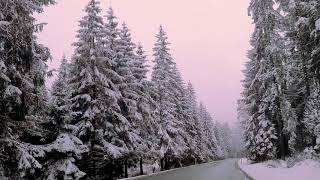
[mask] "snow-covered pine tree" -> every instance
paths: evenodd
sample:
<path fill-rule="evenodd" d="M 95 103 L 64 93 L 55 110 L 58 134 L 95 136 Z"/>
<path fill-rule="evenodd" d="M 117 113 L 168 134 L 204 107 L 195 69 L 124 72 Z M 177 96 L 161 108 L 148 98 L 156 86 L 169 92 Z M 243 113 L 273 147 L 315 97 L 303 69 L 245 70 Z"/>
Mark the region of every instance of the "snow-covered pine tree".
<path fill-rule="evenodd" d="M 132 63 L 132 72 L 138 82 L 140 82 L 144 80 L 146 80 L 148 71 L 148 67 L 150 67 L 146 64 L 147 62 L 147 56 L 145 54 L 145 50 L 144 52 L 143 47 L 141 43 L 137 43 L 139 44 L 136 47 L 136 56 L 133 62 Z"/>
<path fill-rule="evenodd" d="M 169 168 L 170 161 L 174 160 L 183 154 L 184 148 L 185 147 L 183 139 L 180 134 L 181 128 L 179 120 L 175 116 L 175 107 L 173 94 L 170 90 L 172 86 L 173 78 L 172 80 L 173 75 L 172 71 L 175 64 L 169 52 L 167 37 L 165 32 L 161 25 L 159 32 L 156 36 L 157 40 L 153 49 L 154 53 L 154 61 L 155 65 L 153 66 L 152 79 L 156 89 L 158 98 L 156 101 L 159 107 L 160 125 L 158 134 L 158 138 L 160 139 L 159 149 L 161 160 L 162 169 L 164 169 L 164 164 L 166 165 L 165 169 Z"/>
<path fill-rule="evenodd" d="M 230 140 L 231 146 L 231 155 L 230 153 L 229 157 L 234 158 L 238 158 L 243 157 L 245 156 L 244 151 L 244 146 L 242 138 L 242 130 L 239 122 L 236 122 L 236 126 L 231 129 L 231 142 Z"/>
<path fill-rule="evenodd" d="M 79 22 L 79 26 L 80 28 L 77 35 L 78 41 L 73 44 L 76 48 L 72 60 L 69 83 L 70 91 L 70 99 L 71 103 L 70 108 L 72 117 L 79 129 L 78 128 L 77 136 L 87 144 L 87 142 L 90 147 L 91 137 L 94 133 L 93 121 L 100 118 L 94 117 L 97 116 L 98 105 L 96 101 L 98 90 L 96 81 L 100 80 L 97 76 L 95 69 L 99 72 L 97 68 L 100 56 L 101 47 L 98 43 L 101 38 L 101 29 L 103 24 L 102 19 L 99 15 L 100 11 L 99 2 L 94 0 L 90 0 L 85 9 L 86 14 Z M 104 85 L 108 82 L 103 82 L 102 88 Z"/>
<path fill-rule="evenodd" d="M 64 54 L 62 59 L 61 64 L 58 70 L 58 77 L 52 86 L 51 95 L 50 111 L 50 115 L 54 122 L 55 122 L 53 131 L 57 134 L 57 140 L 52 144 L 45 149 L 51 157 L 56 157 L 52 160 L 47 160 L 45 172 L 44 176 L 41 178 L 48 179 L 78 179 L 82 178 L 85 174 L 76 166 L 76 160 L 81 159 L 83 154 L 88 152 L 88 146 L 83 145 L 82 141 L 75 136 L 74 135 L 76 127 L 70 123 L 69 125 L 71 119 L 69 110 L 70 104 L 69 95 L 70 97 L 68 83 L 70 70 L 70 66 Z"/>
<path fill-rule="evenodd" d="M 119 165 L 113 163 L 114 160 L 123 156 L 128 150 L 125 140 L 128 138 L 127 133 L 130 127 L 129 121 L 121 114 L 121 110 L 118 104 L 121 94 L 114 82 L 119 76 L 112 67 L 116 64 L 110 46 L 111 42 L 107 39 L 102 19 L 99 15 L 100 11 L 99 2 L 91 0 L 85 9 L 86 14 L 80 21 L 80 27 L 77 37 L 79 41 L 73 44 L 77 47 L 72 61 L 71 76 L 69 83 L 71 96 L 70 97 L 71 103 L 70 108 L 72 117 L 72 122 L 76 127 L 76 134 L 85 144 L 89 146 L 90 151 L 87 157 L 83 159 L 80 168 L 86 173 L 88 178 L 94 179 L 105 178 L 114 178 L 115 172 Z M 112 167 L 105 171 L 107 165 Z"/>
<path fill-rule="evenodd" d="M 319 111 L 320 105 L 319 90 L 315 90 L 308 99 L 305 109 L 303 123 L 306 128 L 307 129 L 309 134 L 313 135 L 314 137 L 312 144 L 312 146 L 316 146 L 319 148 L 315 148 L 319 151 L 320 150 L 319 147 L 320 142 L 317 142 L 316 139 L 320 137 L 320 134 L 316 134 L 316 129 L 320 124 L 320 116 Z"/>
<path fill-rule="evenodd" d="M 113 62 L 110 62 L 113 68 L 113 70 L 116 65 L 117 52 L 116 54 L 117 49 L 116 47 L 118 44 L 119 32 L 117 19 L 111 6 L 108 10 L 107 12 L 106 19 L 104 25 L 103 32 L 103 36 L 104 36 L 102 40 L 105 52 L 104 51 L 105 55 L 106 56 Z M 121 78 L 116 76 L 114 80 L 115 82 L 119 82 Z"/>
<path fill-rule="evenodd" d="M 141 145 L 139 151 L 144 152 L 146 147 L 149 153 L 148 154 L 144 153 L 142 157 L 145 158 L 147 163 L 152 164 L 152 166 L 156 168 L 156 170 L 160 167 L 158 163 L 161 156 L 159 149 L 160 140 L 158 134 L 160 127 L 160 117 L 159 106 L 156 101 L 158 98 L 157 90 L 153 82 L 146 80 L 142 80 L 142 88 L 139 93 L 141 98 L 138 102 L 138 111 L 142 116 L 142 121 L 140 121 L 138 126 L 139 128 L 140 134 L 144 144 Z"/>
<path fill-rule="evenodd" d="M 192 131 L 194 131 L 194 122 L 192 118 L 192 114 L 189 113 L 188 101 L 187 92 L 185 85 L 185 84 L 179 71 L 176 64 L 173 64 L 171 75 L 171 79 L 170 83 L 171 85 L 169 91 L 170 93 L 171 91 L 172 102 L 175 104 L 174 115 L 175 118 L 180 125 L 181 129 L 179 129 L 179 135 L 180 135 L 182 139 L 179 139 L 180 145 L 183 152 L 183 156 L 180 158 L 188 164 L 190 163 L 194 163 L 194 155 L 191 151 L 191 147 L 194 147 L 195 143 L 193 136 Z M 182 160 L 177 160 L 180 161 Z"/>
<path fill-rule="evenodd" d="M 128 138 L 125 143 L 128 145 L 129 151 L 125 158 L 125 165 L 127 165 L 127 160 L 136 160 L 138 155 L 139 157 L 142 153 L 136 151 L 141 148 L 142 142 L 139 131 L 139 126 L 138 128 L 139 121 L 142 121 L 142 116 L 138 111 L 137 102 L 140 98 L 140 95 L 137 90 L 142 86 L 132 73 L 133 66 L 136 56 L 134 51 L 135 45 L 132 41 L 130 32 L 125 22 L 120 30 L 118 42 L 115 48 L 117 56 L 116 57 L 116 63 L 115 70 L 121 78 L 120 82 L 116 84 L 121 92 L 122 96 L 118 101 L 120 106 L 122 115 L 130 122 L 131 127 L 128 131 Z"/>
<path fill-rule="evenodd" d="M 219 155 L 220 155 L 221 148 L 219 144 L 218 143 L 217 139 L 214 132 L 214 123 L 213 119 L 211 115 L 208 111 L 209 110 L 205 109 L 206 125 L 207 130 L 206 130 L 208 135 L 210 139 L 209 138 L 210 145 L 209 143 L 210 150 L 212 154 L 212 157 L 211 155 L 210 160 L 214 160 L 220 157 Z M 227 132 L 229 133 L 228 130 Z"/>
<path fill-rule="evenodd" d="M 239 113 L 243 118 L 241 118 L 241 124 L 244 131 L 243 133 L 245 144 L 246 151 L 251 157 L 252 155 L 251 159 L 256 159 L 257 157 L 253 154 L 256 154 L 255 148 L 256 144 L 255 138 L 256 130 L 255 130 L 257 121 L 256 119 L 258 108 L 258 99 L 259 101 L 257 90 L 260 83 L 257 82 L 255 77 L 258 72 L 259 68 L 259 65 L 256 59 L 253 58 L 245 64 L 245 70 L 243 71 L 245 78 L 242 82 L 243 84 L 244 90 L 242 93 L 242 98 L 244 98 L 240 101 L 244 103 L 240 104 L 244 107 L 242 107 L 237 108 L 241 110 Z"/>
<path fill-rule="evenodd" d="M 0 6 L 1 10 L 0 15 L 0 118 L 1 122 L 0 133 L 0 149 L 3 149 L 0 153 L 0 179 L 9 179 L 30 178 L 35 174 L 40 174 L 42 165 L 38 162 L 37 157 L 30 148 L 33 145 L 37 145 L 49 143 L 52 139 L 48 139 L 47 133 L 42 126 L 45 120 L 46 112 L 42 107 L 46 107 L 45 89 L 44 84 L 46 72 L 46 62 L 50 57 L 49 49 L 36 42 L 35 32 L 41 31 L 43 24 L 35 25 L 35 18 L 31 15 L 36 12 L 41 13 L 44 6 L 55 3 L 53 0 L 33 1 L 5 0 L 0 2 Z"/>
<path fill-rule="evenodd" d="M 192 115 L 192 119 L 194 124 L 194 128 L 193 128 L 193 124 L 190 124 L 190 134 L 193 134 L 195 146 L 196 147 L 192 148 L 193 144 L 190 144 L 191 150 L 192 151 L 194 151 L 196 163 L 199 162 L 205 162 L 205 157 L 204 159 L 203 152 L 205 151 L 204 148 L 202 141 L 203 134 L 202 127 L 203 127 L 200 118 L 198 110 L 198 104 L 196 96 L 196 93 L 192 84 L 189 82 L 187 86 L 188 108 L 190 112 L 187 113 L 190 113 Z M 193 130 L 191 129 L 194 129 L 194 133 Z"/>
<path fill-rule="evenodd" d="M 52 107 L 50 108 L 52 109 L 51 116 L 52 116 L 58 119 L 55 120 L 57 124 L 61 124 L 64 123 L 66 116 L 68 116 L 69 107 L 68 96 L 69 95 L 68 90 L 68 84 L 70 69 L 70 65 L 65 55 L 63 55 L 60 66 L 58 70 L 57 80 L 53 83 L 51 90 L 51 96 L 50 103 Z"/>
<path fill-rule="evenodd" d="M 218 158 L 219 153 L 220 149 L 219 145 L 214 132 L 214 124 L 213 120 L 211 116 L 208 112 L 206 108 L 203 104 L 204 103 L 200 103 L 199 106 L 198 112 L 199 120 L 200 123 L 199 123 L 201 130 L 201 134 L 202 142 L 201 140 L 202 146 L 204 151 L 202 152 L 205 159 L 205 161 L 214 160 L 212 159 Z"/>
<path fill-rule="evenodd" d="M 320 56 L 320 2 L 318 1 L 313 1 L 315 2 L 309 1 L 308 2 L 311 10 L 307 12 L 309 12 L 310 26 L 311 34 L 310 32 L 312 43 L 311 66 L 312 64 L 311 69 L 315 74 L 315 77 L 317 85 L 319 86 L 320 84 L 320 60 L 319 62 Z"/>
<path fill-rule="evenodd" d="M 147 64 L 147 57 L 145 53 L 141 44 L 139 43 L 136 47 L 135 57 L 131 64 L 131 71 L 135 78 L 136 84 L 136 88 L 133 88 L 139 96 L 137 103 L 138 112 L 141 114 L 141 120 L 137 122 L 137 129 L 144 143 L 140 145 L 136 153 L 140 154 L 141 158 L 140 161 L 140 165 L 145 161 L 150 164 L 155 164 L 158 158 L 157 148 L 158 140 L 156 134 L 158 126 L 159 119 L 157 109 L 158 111 L 158 107 L 154 99 L 156 99 L 156 95 L 154 85 L 153 83 L 147 80 L 148 65 Z M 147 153 L 149 154 L 144 153 L 147 149 L 151 153 Z M 141 174 L 144 172 L 141 170 Z"/>
<path fill-rule="evenodd" d="M 231 156 L 231 130 L 228 124 L 226 123 L 220 124 L 222 123 L 216 122 L 215 121 L 214 126 L 215 133 L 219 146 L 220 147 L 221 147 L 222 154 L 224 158 L 230 158 Z"/>
<path fill-rule="evenodd" d="M 315 145 L 316 141 L 315 142 L 316 137 L 308 129 L 308 124 L 304 124 L 301 122 L 308 119 L 303 116 L 310 112 L 310 105 L 314 103 L 313 101 L 314 96 L 313 92 L 316 92 L 319 87 L 319 43 L 319 26 L 317 22 L 320 22 L 320 3 L 316 1 L 304 0 L 299 1 L 293 0 L 291 1 L 280 1 L 280 7 L 286 14 L 286 36 L 289 42 L 287 48 L 290 53 L 288 57 L 289 60 L 286 66 L 289 67 L 287 70 L 288 77 L 286 78 L 288 82 L 288 91 L 291 97 L 289 102 L 291 103 L 293 109 L 295 110 L 293 114 L 295 121 L 287 125 L 291 125 L 286 129 L 290 132 L 294 131 L 289 127 L 294 127 L 296 138 L 296 144 L 291 148 L 297 151 L 302 151 L 306 146 Z"/>
<path fill-rule="evenodd" d="M 184 141 L 186 142 L 187 146 L 183 159 L 184 163 L 184 165 L 187 165 L 191 163 L 196 163 L 199 158 L 199 149 L 197 146 L 197 140 L 198 130 L 196 122 L 197 120 L 197 116 L 196 109 L 197 105 L 195 92 L 191 83 L 189 82 L 187 87 L 181 87 L 181 81 L 180 82 L 181 93 L 180 96 L 180 110 L 179 108 L 177 112 L 181 112 L 182 113 L 180 117 L 183 122 L 183 129 Z M 181 76 L 177 78 L 181 80 Z"/>
<path fill-rule="evenodd" d="M 308 72 L 305 76 L 304 80 L 306 80 L 310 83 L 312 78 L 318 79 L 318 60 L 319 52 L 318 48 L 319 29 L 320 7 L 320 3 L 316 1 L 306 0 L 293 0 L 289 2 L 285 1 L 280 1 L 281 8 L 287 13 L 286 20 L 288 25 L 287 30 L 288 31 L 287 35 L 296 48 L 294 51 L 292 49 L 292 54 L 296 59 L 300 59 L 301 66 Z M 308 84 L 309 87 L 311 84 Z"/>
<path fill-rule="evenodd" d="M 316 2 L 306 1 L 286 1 L 278 0 L 279 4 L 279 10 L 285 14 L 282 24 L 285 33 L 286 43 L 284 47 L 285 51 L 286 61 L 283 61 L 285 73 L 285 87 L 283 91 L 285 95 L 284 107 L 285 107 L 283 115 L 285 123 L 285 131 L 288 135 L 289 140 L 288 144 L 292 153 L 302 151 L 308 143 L 310 136 L 307 132 L 302 122 L 303 116 L 306 106 L 307 100 L 313 90 L 313 84 L 316 69 L 311 69 L 312 65 L 311 64 L 311 55 L 312 47 L 315 42 L 312 34 L 311 33 L 312 29 L 315 29 L 315 20 L 309 16 L 316 15 L 315 9 L 309 6 L 316 5 Z"/>
<path fill-rule="evenodd" d="M 273 40 L 277 37 L 275 33 L 279 14 L 273 9 L 274 4 L 273 0 L 252 0 L 249 9 L 255 24 L 255 30 L 251 40 L 252 50 L 250 50 L 248 56 L 250 60 L 246 64 L 246 68 L 244 72 L 245 78 L 243 82 L 244 90 L 243 94 L 245 110 L 248 114 L 249 119 L 247 119 L 243 122 L 244 128 L 244 140 L 245 140 L 249 158 L 256 161 L 261 161 L 276 157 L 277 148 L 279 147 L 279 156 L 284 157 L 288 152 L 282 130 L 283 130 L 283 123 L 281 115 L 280 97 L 281 80 L 279 83 L 276 74 L 272 71 L 280 65 L 276 63 L 278 52 L 277 47 Z"/>

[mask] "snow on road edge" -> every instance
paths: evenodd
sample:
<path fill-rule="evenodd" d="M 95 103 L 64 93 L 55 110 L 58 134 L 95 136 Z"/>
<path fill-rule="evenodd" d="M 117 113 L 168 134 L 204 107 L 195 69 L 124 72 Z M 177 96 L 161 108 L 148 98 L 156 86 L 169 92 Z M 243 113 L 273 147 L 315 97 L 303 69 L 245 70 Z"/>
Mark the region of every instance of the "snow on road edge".
<path fill-rule="evenodd" d="M 248 173 L 241 168 L 239 162 L 240 164 L 241 160 L 240 158 L 239 160 L 235 162 L 235 167 L 241 171 L 248 179 L 249 180 L 254 180 Z"/>
<path fill-rule="evenodd" d="M 319 180 L 320 174 L 320 163 L 316 161 L 312 160 L 305 160 L 298 163 L 293 167 L 291 168 L 287 168 L 286 162 L 281 160 L 275 161 L 269 161 L 261 163 L 251 164 L 250 163 L 247 159 L 242 159 L 238 161 L 238 165 L 241 170 L 245 172 L 248 176 L 255 180 L 284 180 L 288 179 L 293 180 L 300 180 L 304 179 L 313 180 Z"/>

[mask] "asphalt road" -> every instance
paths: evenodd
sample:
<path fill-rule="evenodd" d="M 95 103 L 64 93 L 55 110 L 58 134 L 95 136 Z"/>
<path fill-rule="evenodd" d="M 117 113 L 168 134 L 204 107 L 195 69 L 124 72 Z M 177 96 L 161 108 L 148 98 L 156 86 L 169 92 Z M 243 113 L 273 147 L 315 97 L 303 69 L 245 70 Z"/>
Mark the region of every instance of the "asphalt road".
<path fill-rule="evenodd" d="M 205 164 L 188 167 L 169 171 L 145 177 L 135 178 L 132 179 L 137 180 L 248 180 L 244 174 L 238 169 L 235 166 L 237 159 L 228 159 L 226 160 L 213 162 Z"/>

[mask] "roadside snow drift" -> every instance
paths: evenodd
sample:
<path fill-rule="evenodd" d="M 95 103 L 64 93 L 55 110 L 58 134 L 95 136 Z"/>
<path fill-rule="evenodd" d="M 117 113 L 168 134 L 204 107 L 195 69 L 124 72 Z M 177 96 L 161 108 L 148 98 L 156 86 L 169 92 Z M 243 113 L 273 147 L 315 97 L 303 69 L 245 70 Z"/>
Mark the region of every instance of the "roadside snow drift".
<path fill-rule="evenodd" d="M 244 171 L 252 178 L 255 180 L 319 180 L 320 178 L 320 163 L 316 161 L 312 160 L 305 160 L 298 163 L 294 166 L 290 168 L 288 168 L 287 163 L 288 162 L 280 160 L 274 161 L 267 161 L 262 163 L 250 164 L 250 162 L 246 159 L 241 159 L 238 163 L 240 168 Z"/>

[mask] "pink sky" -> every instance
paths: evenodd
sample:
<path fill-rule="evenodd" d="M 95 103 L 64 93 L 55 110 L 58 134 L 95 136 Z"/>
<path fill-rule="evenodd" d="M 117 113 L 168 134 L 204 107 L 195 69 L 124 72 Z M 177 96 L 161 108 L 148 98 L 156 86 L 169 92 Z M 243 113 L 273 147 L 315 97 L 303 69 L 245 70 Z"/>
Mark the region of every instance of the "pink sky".
<path fill-rule="evenodd" d="M 193 83 L 197 92 L 199 99 L 205 104 L 215 120 L 222 122 L 228 122 L 232 125 L 237 120 L 236 103 L 240 96 L 241 88 L 240 80 L 243 78 L 241 71 L 246 60 L 246 52 L 250 48 L 249 41 L 252 30 L 251 19 L 247 15 L 247 8 L 249 0 L 161 0 L 113 0 L 112 5 L 120 23 L 125 21 L 132 30 L 133 38 L 135 42 L 141 42 L 144 46 L 146 51 L 150 54 L 155 40 L 154 36 L 157 31 L 160 24 L 163 25 L 168 34 L 171 45 L 171 52 L 185 80 Z M 39 21 L 48 23 L 44 30 L 39 36 L 39 41 L 51 49 L 53 61 L 49 64 L 50 68 L 57 68 L 63 52 L 70 58 L 74 50 L 71 45 L 75 40 L 75 35 L 78 28 L 78 21 L 84 13 L 82 11 L 89 0 L 57 0 L 58 4 L 45 9 L 45 12 L 38 17 Z M 104 15 L 109 4 L 110 0 L 101 0 Z M 149 56 L 150 61 L 153 56 Z"/>

